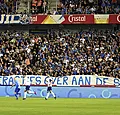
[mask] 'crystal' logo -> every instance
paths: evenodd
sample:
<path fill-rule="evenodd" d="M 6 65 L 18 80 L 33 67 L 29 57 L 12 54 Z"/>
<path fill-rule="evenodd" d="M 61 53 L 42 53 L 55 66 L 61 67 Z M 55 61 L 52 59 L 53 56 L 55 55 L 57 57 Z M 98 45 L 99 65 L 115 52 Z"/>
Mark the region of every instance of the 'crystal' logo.
<path fill-rule="evenodd" d="M 117 21 L 120 22 L 120 15 L 117 16 Z"/>
<path fill-rule="evenodd" d="M 86 16 L 79 16 L 75 15 L 77 16 L 71 15 L 68 17 L 68 21 L 72 23 L 73 22 L 85 22 L 86 20 Z"/>

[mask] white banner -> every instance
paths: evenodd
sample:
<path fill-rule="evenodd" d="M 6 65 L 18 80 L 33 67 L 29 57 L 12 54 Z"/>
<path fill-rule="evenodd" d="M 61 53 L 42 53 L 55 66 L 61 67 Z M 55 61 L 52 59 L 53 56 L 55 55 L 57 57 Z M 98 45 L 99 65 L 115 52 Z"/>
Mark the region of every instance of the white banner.
<path fill-rule="evenodd" d="M 53 79 L 53 85 L 58 86 L 91 86 L 102 85 L 100 86 L 104 85 L 102 86 L 107 85 L 112 85 L 110 86 L 114 85 L 119 86 L 120 84 L 120 79 L 109 77 L 104 76 L 90 75 L 72 75 L 72 76 L 56 77 L 52 77 Z M 24 83 L 24 79 L 23 75 L 13 75 L 11 76 L 0 76 L 0 84 L 1 86 L 12 85 L 14 82 L 14 77 L 16 77 L 22 86 Z M 35 85 L 39 86 L 38 85 L 42 86 L 46 85 L 46 80 L 47 76 L 33 75 L 27 75 L 26 78 L 27 76 L 30 80 L 32 85 Z"/>

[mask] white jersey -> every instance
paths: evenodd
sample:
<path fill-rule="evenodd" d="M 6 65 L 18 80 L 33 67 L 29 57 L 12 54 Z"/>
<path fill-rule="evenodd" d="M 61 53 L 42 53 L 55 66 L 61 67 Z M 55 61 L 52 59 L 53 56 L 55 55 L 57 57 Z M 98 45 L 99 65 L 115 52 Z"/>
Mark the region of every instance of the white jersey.
<path fill-rule="evenodd" d="M 46 82 L 47 80 L 47 83 L 48 87 L 52 87 L 52 81 L 53 81 L 51 77 L 47 78 Z"/>
<path fill-rule="evenodd" d="M 31 84 L 30 79 L 26 77 L 25 80 L 25 82 L 24 82 L 26 86 L 30 86 Z"/>

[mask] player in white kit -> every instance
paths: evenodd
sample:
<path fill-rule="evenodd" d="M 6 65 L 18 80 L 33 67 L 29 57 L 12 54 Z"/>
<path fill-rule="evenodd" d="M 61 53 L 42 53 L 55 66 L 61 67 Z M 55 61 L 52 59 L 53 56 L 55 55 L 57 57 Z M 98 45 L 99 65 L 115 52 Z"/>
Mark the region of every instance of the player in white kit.
<path fill-rule="evenodd" d="M 36 92 L 35 91 L 31 91 L 30 88 L 31 83 L 29 78 L 27 76 L 23 77 L 25 78 L 25 85 L 26 87 L 24 91 L 24 95 L 23 100 L 27 99 L 26 98 L 27 93 L 30 94 L 35 94 L 36 96 Z"/>
<path fill-rule="evenodd" d="M 48 86 L 47 89 L 47 96 L 45 98 L 46 101 L 49 97 L 50 93 L 53 95 L 54 99 L 56 99 L 56 97 L 52 90 L 52 83 L 53 81 L 51 77 L 49 75 L 47 79 L 46 78 L 47 86 Z"/>

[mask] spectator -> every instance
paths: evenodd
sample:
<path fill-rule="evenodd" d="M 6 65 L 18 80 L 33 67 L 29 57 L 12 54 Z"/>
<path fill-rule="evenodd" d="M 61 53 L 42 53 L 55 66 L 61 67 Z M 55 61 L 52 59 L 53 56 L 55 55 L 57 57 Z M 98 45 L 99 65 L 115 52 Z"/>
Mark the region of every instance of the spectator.
<path fill-rule="evenodd" d="M 33 0 L 31 4 L 32 4 L 31 9 L 31 13 L 34 14 L 39 14 L 42 13 L 40 14 L 46 13 L 47 13 L 47 11 L 48 7 L 47 9 L 48 2 L 45 0 Z"/>
<path fill-rule="evenodd" d="M 8 1 L 4 0 L 0 0 L 0 14 L 15 14 L 16 12 L 16 0 L 6 0 Z"/>
<path fill-rule="evenodd" d="M 31 11 L 32 14 L 37 14 L 37 0 L 32 0 L 32 4 Z"/>
<path fill-rule="evenodd" d="M 42 3 L 43 5 L 42 0 L 38 0 L 37 3 L 37 7 L 38 13 L 43 13 L 42 5 Z"/>

